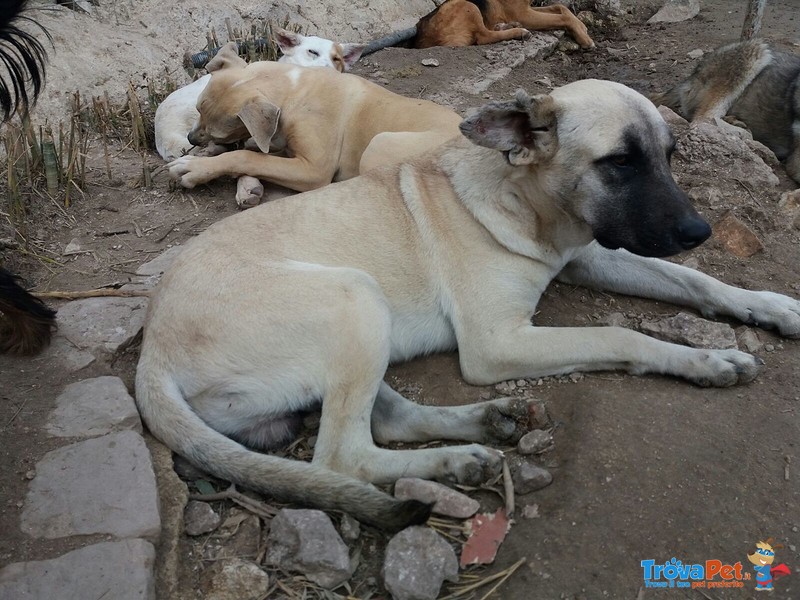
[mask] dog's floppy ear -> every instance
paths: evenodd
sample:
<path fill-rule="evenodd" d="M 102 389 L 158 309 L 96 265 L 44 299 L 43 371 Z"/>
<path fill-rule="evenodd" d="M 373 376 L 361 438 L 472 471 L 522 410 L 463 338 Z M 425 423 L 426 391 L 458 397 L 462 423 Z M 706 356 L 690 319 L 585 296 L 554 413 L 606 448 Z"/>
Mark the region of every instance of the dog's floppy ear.
<path fill-rule="evenodd" d="M 265 96 L 258 94 L 247 101 L 237 115 L 243 123 L 261 151 L 267 155 L 270 150 L 270 142 L 277 129 L 280 115 L 280 108 L 267 100 Z"/>
<path fill-rule="evenodd" d="M 243 68 L 247 66 L 247 62 L 238 55 L 238 45 L 234 42 L 230 42 L 223 46 L 206 66 L 206 70 L 210 73 L 223 69 L 230 68 Z"/>
<path fill-rule="evenodd" d="M 275 41 L 284 55 L 291 55 L 294 48 L 302 43 L 304 37 L 300 34 L 279 28 L 274 31 Z"/>
<path fill-rule="evenodd" d="M 366 44 L 347 43 L 341 44 L 342 56 L 345 64 L 345 71 L 349 70 L 360 58 L 362 53 L 366 47 Z"/>
<path fill-rule="evenodd" d="M 461 133 L 475 144 L 503 152 L 511 165 L 537 164 L 545 161 L 554 155 L 557 149 L 556 116 L 555 104 L 551 96 L 542 94 L 531 97 L 522 90 L 518 90 L 515 100 L 510 102 L 493 102 L 478 109 L 460 124 Z"/>

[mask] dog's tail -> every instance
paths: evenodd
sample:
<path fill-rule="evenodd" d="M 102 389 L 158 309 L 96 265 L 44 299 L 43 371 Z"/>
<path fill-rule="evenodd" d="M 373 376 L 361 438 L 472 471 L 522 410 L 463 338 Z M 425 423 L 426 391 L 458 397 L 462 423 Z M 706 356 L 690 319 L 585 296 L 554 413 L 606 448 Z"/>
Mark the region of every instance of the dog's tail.
<path fill-rule="evenodd" d="M 417 27 L 414 26 L 409 28 L 394 32 L 386 36 L 373 41 L 368 44 L 361 55 L 362 57 L 373 53 L 388 47 L 395 46 L 413 39 L 417 36 Z"/>
<path fill-rule="evenodd" d="M 191 408 L 183 397 L 180 389 L 170 376 L 144 362 L 137 368 L 136 387 L 136 401 L 142 416 L 152 434 L 173 450 L 199 467 L 217 477 L 270 496 L 279 501 L 290 502 L 321 509 L 345 511 L 364 523 L 389 531 L 398 531 L 410 525 L 425 523 L 432 508 L 427 504 L 413 500 L 398 500 L 380 491 L 372 485 L 312 464 L 259 453 L 248 449 L 208 426 Z"/>
<path fill-rule="evenodd" d="M 0 268 L 0 353 L 23 355 L 35 354 L 49 344 L 55 325 L 55 312 L 20 286 L 18 278 L 9 272 Z"/>
<path fill-rule="evenodd" d="M 652 94 L 648 96 L 650 100 L 656 107 L 661 106 L 666 106 L 677 112 L 681 111 L 683 100 L 683 89 L 682 84 L 680 84 L 663 93 Z"/>

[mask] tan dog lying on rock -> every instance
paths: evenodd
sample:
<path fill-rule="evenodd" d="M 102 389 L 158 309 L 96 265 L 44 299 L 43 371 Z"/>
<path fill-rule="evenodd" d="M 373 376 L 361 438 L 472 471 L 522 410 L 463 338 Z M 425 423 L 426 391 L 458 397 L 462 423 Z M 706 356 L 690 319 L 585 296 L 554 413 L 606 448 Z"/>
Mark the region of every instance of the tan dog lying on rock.
<path fill-rule="evenodd" d="M 754 380 L 763 363 L 754 356 L 732 349 L 697 349 L 664 342 L 621 327 L 539 327 L 532 324 L 539 298 L 552 280 L 682 304 L 709 316 L 722 315 L 777 329 L 781 335 L 800 338 L 800 301 L 779 294 L 735 288 L 693 269 L 658 259 L 698 246 L 711 232 L 675 183 L 668 164 L 676 140 L 652 103 L 633 90 L 612 82 L 589 80 L 570 84 L 543 95 L 487 104 L 461 123 L 463 136 L 411 161 L 223 219 L 189 242 L 160 282 L 150 306 L 136 379 L 136 400 L 149 429 L 169 447 L 212 474 L 287 501 L 349 512 L 364 522 L 394 530 L 426 520 L 430 509 L 422 503 L 391 498 L 368 483 L 387 484 L 405 476 L 473 485 L 499 472 L 501 454 L 481 444 L 516 440 L 528 408 L 507 398 L 459 407 L 422 406 L 405 399 L 382 381 L 389 363 L 458 348 L 461 371 L 467 382 L 480 385 L 580 371 L 615 370 L 673 375 L 704 386 L 729 386 Z M 256 452 L 284 444 L 298 431 L 300 412 L 322 404 L 320 428 L 311 465 Z M 395 450 L 384 447 L 393 442 L 419 443 L 444 439 L 472 442 L 461 446 Z"/>
<path fill-rule="evenodd" d="M 356 76 L 325 69 L 312 69 L 271 62 L 247 63 L 236 54 L 235 45 L 229 44 L 206 66 L 213 76 L 198 100 L 200 119 L 189 135 L 189 141 L 195 145 L 236 143 L 252 137 L 261 151 L 237 150 L 210 157 L 184 156 L 169 163 L 170 173 L 185 187 L 191 188 L 224 175 L 235 176 L 248 175 L 298 191 L 312 190 L 336 181 L 348 179 L 374 167 L 392 164 L 430 149 L 457 135 L 460 118 L 454 111 L 425 100 L 405 98 Z M 270 150 L 283 152 L 285 156 L 269 155 Z"/>

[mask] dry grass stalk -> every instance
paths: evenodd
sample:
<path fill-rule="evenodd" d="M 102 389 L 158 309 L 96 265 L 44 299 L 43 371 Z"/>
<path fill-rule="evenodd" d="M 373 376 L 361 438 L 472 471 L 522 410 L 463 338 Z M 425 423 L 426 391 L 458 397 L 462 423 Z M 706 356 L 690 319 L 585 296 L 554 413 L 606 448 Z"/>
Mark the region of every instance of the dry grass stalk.
<path fill-rule="evenodd" d="M 441 598 L 440 600 L 454 600 L 466 597 L 471 595 L 473 591 L 490 583 L 498 581 L 487 593 L 482 596 L 480 600 L 485 600 L 501 586 L 520 566 L 526 562 L 526 558 L 524 557 L 509 567 L 499 572 L 489 576 L 480 578 L 468 584 L 456 584 L 450 587 L 451 593 Z"/>

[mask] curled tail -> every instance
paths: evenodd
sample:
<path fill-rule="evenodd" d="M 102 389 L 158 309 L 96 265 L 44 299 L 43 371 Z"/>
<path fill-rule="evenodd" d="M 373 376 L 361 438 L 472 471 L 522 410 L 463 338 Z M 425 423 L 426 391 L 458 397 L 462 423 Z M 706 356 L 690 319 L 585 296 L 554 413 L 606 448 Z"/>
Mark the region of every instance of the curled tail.
<path fill-rule="evenodd" d="M 4 269 L 0 269 L 0 352 L 21 355 L 28 355 L 37 353 L 49 344 L 55 325 L 55 312 L 19 285 L 19 278 Z"/>
<path fill-rule="evenodd" d="M 184 399 L 179 388 L 169 376 L 150 366 L 144 359 L 137 368 L 136 387 L 136 401 L 142 416 L 151 432 L 171 449 L 212 475 L 270 496 L 280 501 L 290 502 L 321 509 L 345 511 L 364 523 L 389 531 L 398 531 L 410 525 L 424 523 L 430 515 L 431 506 L 414 500 L 400 501 L 380 491 L 372 485 L 342 474 L 312 464 L 255 452 L 248 449 L 211 428 L 194 412 Z"/>
<path fill-rule="evenodd" d="M 395 46 L 415 38 L 417 34 L 417 27 L 415 26 L 395 32 L 373 41 L 368 44 L 360 56 L 365 56 L 373 53 L 388 47 Z"/>

